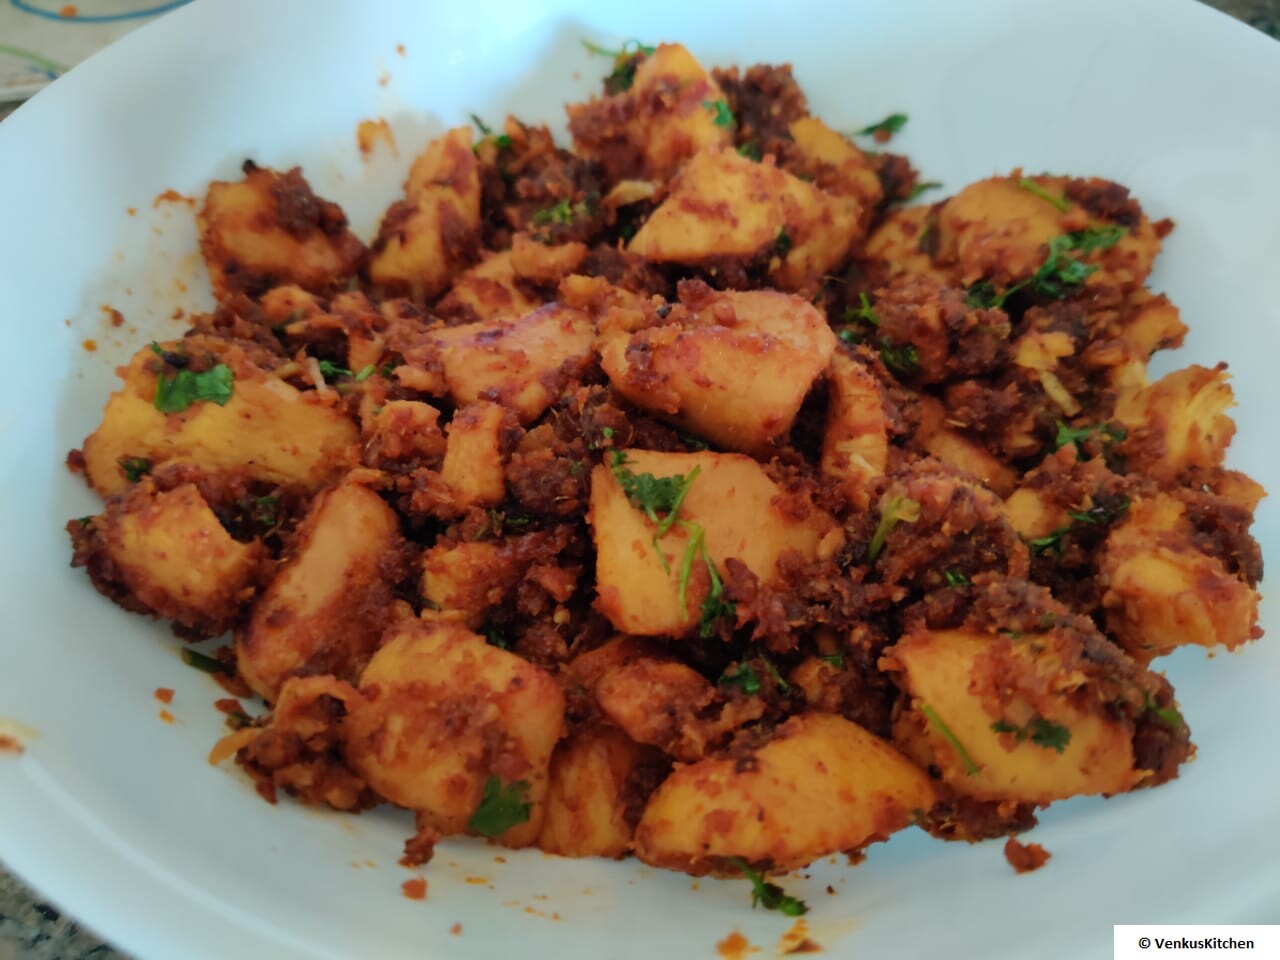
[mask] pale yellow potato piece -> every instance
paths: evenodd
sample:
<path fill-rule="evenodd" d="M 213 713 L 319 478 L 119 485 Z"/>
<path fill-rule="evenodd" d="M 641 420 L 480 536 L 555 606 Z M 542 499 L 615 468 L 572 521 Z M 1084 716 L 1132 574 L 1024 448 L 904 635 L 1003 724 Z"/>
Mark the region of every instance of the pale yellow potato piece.
<path fill-rule="evenodd" d="M 621 857 L 629 851 L 634 825 L 628 821 L 627 782 L 636 768 L 653 754 L 612 726 L 579 731 L 558 745 L 552 757 L 545 815 L 537 844 L 543 851 L 568 857 Z"/>
<path fill-rule="evenodd" d="M 1144 289 L 1135 292 L 1130 299 L 1133 309 L 1124 329 L 1124 339 L 1132 345 L 1140 358 L 1146 361 L 1157 350 L 1180 346 L 1189 328 L 1181 322 L 1179 309 L 1164 295 L 1154 295 Z"/>
<path fill-rule="evenodd" d="M 1248 584 L 1231 573 L 1218 558 L 1201 552 L 1191 541 L 1193 530 L 1182 503 L 1167 495 L 1161 494 L 1133 502 L 1124 519 L 1110 532 L 1099 561 L 1099 579 L 1107 587 L 1102 599 L 1109 631 L 1136 659 L 1149 660 L 1186 644 L 1233 649 L 1257 636 L 1258 595 Z"/>
<path fill-rule="evenodd" d="M 379 286 L 412 295 L 416 299 L 430 298 L 443 291 L 460 266 L 453 251 L 459 236 L 475 235 L 480 223 L 480 184 L 478 163 L 472 150 L 472 129 L 467 126 L 452 129 L 428 145 L 412 166 L 406 186 L 406 199 L 389 209 L 380 227 L 369 268 L 370 279 Z"/>
<path fill-rule="evenodd" d="M 740 857 L 747 862 L 779 870 L 799 868 L 825 855 L 858 849 L 910 824 L 914 815 L 928 812 L 936 801 L 928 776 L 886 743 L 855 724 L 836 715 L 811 713 L 794 716 L 778 728 L 772 740 L 751 753 L 755 762 L 745 765 L 739 757 L 705 760 L 676 769 L 651 797 L 635 833 L 637 857 L 648 864 L 700 874 L 725 866 L 725 858 Z"/>
<path fill-rule="evenodd" d="M 448 389 L 460 405 L 491 398 L 514 411 L 524 424 L 534 420 L 556 399 L 547 382 L 565 365 L 585 364 L 592 356 L 594 331 L 590 318 L 585 313 L 550 303 L 514 321 L 479 323 L 436 329 L 430 334 L 440 348 Z"/>
<path fill-rule="evenodd" d="M 654 262 L 698 263 L 714 257 L 748 257 L 775 249 L 778 262 L 770 271 L 776 283 L 785 289 L 801 289 L 841 261 L 861 234 L 862 207 L 855 198 L 830 195 L 767 162 L 756 163 L 729 149 L 707 148 L 692 158 L 672 183 L 670 193 L 631 240 L 628 249 Z"/>
<path fill-rule="evenodd" d="M 864 510 L 869 504 L 869 483 L 886 472 L 888 460 L 888 427 L 878 381 L 861 362 L 837 350 L 831 358 L 827 374 L 829 401 L 820 468 L 824 474 L 841 479 L 850 501 Z"/>
<path fill-rule="evenodd" d="M 943 427 L 931 433 L 923 444 L 926 451 L 939 460 L 964 472 L 1001 496 L 1008 496 L 1016 487 L 1019 477 L 1018 473 L 978 443 L 958 431 Z"/>
<path fill-rule="evenodd" d="M 994 638 L 960 631 L 922 631 L 903 638 L 885 654 L 893 669 L 902 671 L 900 682 L 911 699 L 911 709 L 899 714 L 894 737 L 907 742 L 922 736 L 932 749 L 934 763 L 941 771 L 943 780 L 957 792 L 983 800 L 1005 800 L 1041 804 L 1077 795 L 1121 793 L 1136 786 L 1146 774 L 1135 769 L 1131 729 L 1099 712 L 1087 714 L 1066 700 L 1066 695 L 1084 679 L 1063 672 L 1060 661 L 1047 648 L 1037 656 L 1038 644 L 1014 642 L 1012 657 L 1033 687 L 1038 679 L 1051 678 L 1055 694 L 1050 703 L 1030 704 L 1019 691 L 1016 674 L 1006 681 L 1012 699 L 1002 710 L 989 704 L 971 688 L 976 664 Z M 1038 715 L 1046 721 L 1066 727 L 1070 738 L 1063 751 L 994 731 L 992 725 L 1002 720 L 1022 727 Z M 936 714 L 977 768 L 972 771 L 935 722 L 925 715 L 926 706 Z"/>
<path fill-rule="evenodd" d="M 1126 426 L 1137 441 L 1141 435 L 1144 448 L 1154 454 L 1143 458 L 1143 469 L 1157 480 L 1174 482 L 1182 472 L 1192 467 L 1209 468 L 1220 467 L 1235 431 L 1234 421 L 1225 412 L 1235 405 L 1225 366 L 1212 369 L 1194 365 L 1168 374 L 1155 383 L 1133 393 L 1121 395 L 1114 416 Z"/>
<path fill-rule="evenodd" d="M 361 675 L 360 690 L 366 702 L 354 708 L 346 722 L 346 753 L 349 764 L 384 798 L 418 812 L 422 824 L 445 835 L 467 832 L 488 781 L 527 785 L 528 819 L 505 830 L 495 839 L 509 847 L 526 846 L 536 841 L 542 826 L 551 753 L 563 730 L 564 697 L 558 684 L 548 673 L 518 656 L 487 644 L 484 639 L 455 624 L 401 621 Z"/>
<path fill-rule="evenodd" d="M 244 178 L 236 182 L 213 181 L 209 186 L 204 204 L 197 215 L 201 252 L 208 269 L 215 294 L 221 300 L 241 291 L 255 296 L 278 284 L 295 284 L 308 290 L 323 291 L 355 273 L 364 257 L 365 247 L 346 227 L 346 219 L 338 205 L 316 198 L 297 167 L 283 174 L 269 169 L 247 165 Z"/>
<path fill-rule="evenodd" d="M 87 481 L 103 497 L 121 493 L 129 484 L 117 461 L 123 457 L 144 457 L 156 464 L 174 460 L 189 461 L 210 472 L 237 471 L 252 478 L 314 491 L 357 463 L 358 438 L 355 423 L 339 408 L 324 405 L 314 393 L 304 393 L 257 370 L 236 372 L 231 399 L 223 406 L 199 400 L 180 413 L 165 414 L 155 408 L 156 374 L 149 369 L 157 359 L 149 346 L 138 352 L 124 373 L 124 386 L 109 398 L 100 427 L 86 440 L 83 448 Z"/>
<path fill-rule="evenodd" d="M 742 561 L 763 583 L 777 582 L 777 558 L 790 549 L 806 560 L 830 556 L 843 545 L 843 534 L 830 516 L 814 506 L 803 519 L 786 513 L 773 501 L 783 493 L 754 460 L 742 455 L 707 452 L 674 454 L 629 449 L 626 468 L 637 474 L 650 473 L 659 478 L 698 472 L 681 507 L 680 518 L 704 527 L 706 550 L 720 572 L 730 556 Z M 642 511 L 632 506 L 607 465 L 594 468 L 588 517 L 596 547 L 597 607 L 619 631 L 632 634 L 684 636 L 697 629 L 701 605 L 709 591 L 709 580 L 701 558 L 693 561 L 684 606 L 679 598 L 679 576 L 690 533 L 674 524 L 655 548 L 652 542 L 655 528 Z M 666 559 L 666 570 L 658 556 L 659 549 Z"/>
<path fill-rule="evenodd" d="M 475 266 L 464 271 L 455 278 L 449 291 L 436 307 L 436 313 L 441 316 L 458 317 L 482 321 L 493 321 L 523 316 L 540 304 L 518 287 L 512 251 L 508 250 L 489 254 Z"/>
<path fill-rule="evenodd" d="M 517 233 L 512 239 L 510 262 L 515 276 L 538 283 L 554 283 L 573 273 L 580 267 L 588 252 L 586 244 L 577 241 L 556 245 L 550 245 L 534 240 L 528 233 Z"/>
<path fill-rule="evenodd" d="M 112 577 L 155 613 L 212 634 L 219 633 L 253 594 L 252 582 L 265 555 L 259 543 L 238 543 L 223 527 L 194 484 L 187 484 L 159 493 L 147 484 L 122 506 L 94 519 L 104 554 L 112 566 Z"/>
<path fill-rule="evenodd" d="M 830 192 L 856 198 L 868 217 L 883 197 L 883 189 L 874 165 L 869 157 L 848 139 L 816 117 L 808 116 L 794 121 L 789 128 L 792 139 L 809 167 L 818 167 L 824 170 L 819 182 Z"/>
<path fill-rule="evenodd" d="M 936 265 L 930 255 L 919 248 L 927 230 L 937 228 L 928 226 L 933 207 L 927 205 L 891 208 L 867 238 L 862 253 L 863 259 L 874 265 L 884 273 L 886 279 L 897 276 L 928 278 L 944 285 L 950 281 L 952 271 Z"/>
<path fill-rule="evenodd" d="M 640 171 L 645 177 L 660 181 L 668 179 L 699 149 L 707 146 L 732 144 L 733 127 L 715 124 L 716 111 L 708 105 L 724 99 L 723 92 L 711 76 L 683 45 L 662 43 L 638 64 L 630 89 L 605 101 L 619 122 L 602 143 L 575 137 L 575 151 L 580 155 L 599 159 L 611 151 L 627 151 L 640 157 Z M 597 112 L 605 105 L 598 101 L 569 105 L 570 127 L 575 130 L 575 119 L 580 115 Z"/>
<path fill-rule="evenodd" d="M 826 367 L 837 340 L 820 312 L 801 298 L 772 291 L 718 292 L 696 312 L 697 326 L 673 325 L 631 333 L 621 329 L 601 336 L 600 363 L 618 392 L 641 408 L 657 413 L 718 445 L 766 457 L 787 434 L 812 383 Z M 643 365 L 636 367 L 632 351 L 643 347 Z"/>
<path fill-rule="evenodd" d="M 1016 532 L 1023 538 L 1029 540 L 1046 536 L 1055 530 L 1068 525 L 1070 521 L 1066 510 L 1053 504 L 1038 490 L 1028 487 L 1020 487 L 1007 497 L 1004 506 L 1006 516 Z"/>
<path fill-rule="evenodd" d="M 501 445 L 503 431 L 508 425 L 509 414 L 503 406 L 489 401 L 478 401 L 460 409 L 448 425 L 446 451 L 440 475 L 453 494 L 457 507 L 497 505 L 505 498 L 504 466 Z"/>
<path fill-rule="evenodd" d="M 1001 177 L 979 181 L 964 188 L 941 207 L 937 220 L 938 238 L 937 261 L 956 265 L 961 283 L 967 285 L 987 277 L 1001 286 L 1030 277 L 1043 264 L 1051 238 L 1090 226 L 1106 226 L 1105 221 L 1090 217 L 1074 203 L 1066 213 L 1035 193 L 1018 185 L 1021 177 Z M 1076 253 L 1070 255 L 1100 268 L 1086 280 L 1087 285 L 1115 284 L 1125 287 L 1139 287 L 1146 279 L 1161 243 L 1145 215 L 1112 247 L 1083 255 Z M 1026 177 L 1047 193 L 1064 198 L 1066 178 L 1047 176 Z"/>
<path fill-rule="evenodd" d="M 392 400 L 385 402 L 368 423 L 367 429 L 369 438 L 367 446 L 371 456 L 392 461 L 421 457 L 435 457 L 446 453 L 446 438 L 438 424 L 440 412 L 436 407 L 421 401 L 407 400 Z"/>
<path fill-rule="evenodd" d="M 394 587 L 402 566 L 403 545 L 397 516 L 375 492 L 354 484 L 343 484 L 317 496 L 294 542 L 292 553 L 253 607 L 246 628 L 235 638 L 239 673 L 256 693 L 269 701 L 275 700 L 285 679 L 295 674 L 328 673 L 345 680 L 354 680 L 379 643 L 383 630 L 394 614 Z"/>

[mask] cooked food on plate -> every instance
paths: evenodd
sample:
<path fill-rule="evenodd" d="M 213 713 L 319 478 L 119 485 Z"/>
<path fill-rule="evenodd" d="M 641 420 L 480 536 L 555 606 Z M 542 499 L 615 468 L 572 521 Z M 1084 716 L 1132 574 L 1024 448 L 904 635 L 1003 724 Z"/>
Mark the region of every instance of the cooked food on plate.
<path fill-rule="evenodd" d="M 1176 306 L 1146 283 L 1171 221 L 1150 217 L 1126 187 L 1096 177 L 1011 170 L 944 196 L 887 146 L 905 115 L 850 132 L 812 115 L 788 65 L 707 70 L 680 44 L 618 49 L 600 95 L 568 106 L 569 146 L 516 117 L 447 129 L 425 147 L 373 238 L 356 237 L 339 205 L 314 193 L 303 172 L 246 163 L 238 180 L 210 184 L 198 212 L 200 246 L 218 302 L 179 339 L 139 344 L 95 431 L 69 460 L 105 502 L 100 513 L 68 523 L 75 559 L 104 595 L 129 610 L 169 620 L 183 641 L 234 640 L 185 658 L 220 679 L 228 731 L 212 759 L 235 759 L 262 793 L 352 813 L 387 802 L 415 813 L 405 862 L 426 863 L 440 839 L 461 833 L 573 857 L 625 857 L 681 871 L 750 877 L 756 902 L 795 916 L 806 908 L 765 877 L 917 827 L 941 838 L 974 841 L 1026 832 L 1040 807 L 1075 795 L 1118 794 L 1169 782 L 1193 753 L 1189 727 L 1156 660 L 1184 645 L 1231 650 L 1256 638 L 1261 553 L 1249 530 L 1263 488 L 1223 463 L 1234 429 L 1226 367 L 1189 366 L 1152 381 L 1147 362 L 1187 333 Z"/>

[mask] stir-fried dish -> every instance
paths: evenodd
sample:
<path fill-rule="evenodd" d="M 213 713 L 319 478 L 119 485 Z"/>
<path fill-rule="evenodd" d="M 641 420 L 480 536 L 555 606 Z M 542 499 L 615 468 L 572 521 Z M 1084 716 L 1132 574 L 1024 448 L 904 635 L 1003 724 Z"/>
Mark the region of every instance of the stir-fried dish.
<path fill-rule="evenodd" d="M 1176 306 L 1145 285 L 1171 221 L 1152 221 L 1125 187 L 1098 178 L 1016 172 L 976 182 L 937 203 L 906 158 L 882 150 L 905 116 L 842 133 L 812 114 L 787 65 L 708 71 L 680 44 L 617 50 L 601 96 L 567 107 L 571 148 L 516 118 L 449 129 L 426 147 L 367 245 L 302 175 L 245 162 L 240 180 L 211 183 L 198 214 L 200 242 L 218 303 L 180 339 L 140 345 L 96 430 L 69 459 L 104 500 L 102 513 L 69 523 L 75 559 L 102 593 L 127 609 L 167 619 L 183 640 L 235 639 L 215 654 L 188 653 L 233 694 L 218 701 L 231 728 L 213 757 L 238 761 L 262 793 L 352 812 L 389 802 L 417 815 L 405 860 L 425 863 L 441 838 L 462 833 L 572 857 L 625 857 L 695 874 L 745 874 L 761 904 L 799 914 L 805 906 L 764 878 L 917 826 L 942 839 L 980 840 L 1028 830 L 1037 808 L 1074 795 L 1117 794 L 1170 781 L 1194 750 L 1170 684 L 1151 664 L 1182 645 L 1232 649 L 1256 638 L 1261 551 L 1248 532 L 1262 487 L 1223 463 L 1234 429 L 1226 367 L 1189 366 L 1150 382 L 1146 363 L 1186 334 Z"/>

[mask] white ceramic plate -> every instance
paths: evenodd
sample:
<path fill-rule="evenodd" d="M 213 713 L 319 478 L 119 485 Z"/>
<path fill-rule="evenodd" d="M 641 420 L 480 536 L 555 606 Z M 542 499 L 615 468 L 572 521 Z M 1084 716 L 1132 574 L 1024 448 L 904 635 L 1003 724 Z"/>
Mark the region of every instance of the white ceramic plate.
<path fill-rule="evenodd" d="M 1131 186 L 1152 215 L 1179 221 L 1151 282 L 1171 294 L 1192 330 L 1185 349 L 1162 364 L 1229 360 L 1240 402 L 1233 463 L 1280 490 L 1280 468 L 1267 424 L 1280 405 L 1280 331 L 1273 292 L 1280 233 L 1276 186 L 1280 168 L 1280 46 L 1192 2 L 1078 0 L 1068 6 L 1012 2 L 765 0 L 754 4 L 653 2 L 630 9 L 574 0 L 535 5 L 484 0 L 455 4 L 205 0 L 144 29 L 84 64 L 0 125 L 0 492 L 0 715 L 36 732 L 22 758 L 0 757 L 0 855 L 9 866 L 101 934 L 142 957 L 492 957 L 714 957 L 716 942 L 736 928 L 770 956 L 787 921 L 750 907 L 746 883 L 691 880 L 626 863 L 571 861 L 459 842 L 444 845 L 428 869 L 428 901 L 402 899 L 398 885 L 411 875 L 395 863 L 409 820 L 385 811 L 353 818 L 261 803 L 236 770 L 209 768 L 203 757 L 219 731 L 213 683 L 182 665 L 165 629 L 112 607 L 69 564 L 62 524 L 95 504 L 61 460 L 97 423 L 116 362 L 145 337 L 180 330 L 171 310 L 204 302 L 188 209 L 149 203 L 164 187 L 197 194 L 210 177 L 231 175 L 245 155 L 275 166 L 302 163 L 319 191 L 342 202 L 365 237 L 427 136 L 477 111 L 495 120 L 507 111 L 560 124 L 562 103 L 586 93 L 609 65 L 582 52 L 578 39 L 681 39 L 709 64 L 792 61 L 816 111 L 845 129 L 902 109 L 912 120 L 895 145 L 948 189 L 1013 166 L 1108 176 Z M 1178 655 L 1166 663 L 1201 751 L 1174 784 L 1110 801 L 1080 800 L 1053 807 L 1032 836 L 1054 853 L 1047 869 L 1016 877 L 994 842 L 969 848 L 904 832 L 855 869 L 825 863 L 787 886 L 812 904 L 811 932 L 832 957 L 1104 956 L 1114 922 L 1280 922 L 1280 842 L 1273 692 L 1280 687 L 1280 636 L 1233 656 Z M 393 121 L 401 156 L 363 164 L 354 146 L 356 121 L 379 115 Z M 1277 512 L 1268 501 L 1255 531 L 1275 557 Z M 160 723 L 153 688 L 174 687 L 173 726 Z M 101 304 L 117 306 L 137 333 L 104 324 Z M 1264 603 L 1264 622 L 1276 628 L 1275 604 Z"/>

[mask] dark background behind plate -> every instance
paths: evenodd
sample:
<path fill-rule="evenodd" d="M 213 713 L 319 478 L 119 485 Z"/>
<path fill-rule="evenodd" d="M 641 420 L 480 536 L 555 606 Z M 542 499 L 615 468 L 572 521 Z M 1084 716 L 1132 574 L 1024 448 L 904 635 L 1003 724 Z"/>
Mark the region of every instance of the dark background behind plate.
<path fill-rule="evenodd" d="M 107 946 L 9 874 L 0 866 L 0 960 L 125 960 L 126 956 Z M 1206 0 L 1208 5 L 1239 19 L 1273 38 L 1280 39 L 1280 0 Z M 19 105 L 11 103 L 0 103 L 0 120 Z"/>

